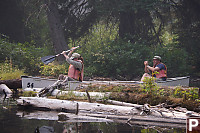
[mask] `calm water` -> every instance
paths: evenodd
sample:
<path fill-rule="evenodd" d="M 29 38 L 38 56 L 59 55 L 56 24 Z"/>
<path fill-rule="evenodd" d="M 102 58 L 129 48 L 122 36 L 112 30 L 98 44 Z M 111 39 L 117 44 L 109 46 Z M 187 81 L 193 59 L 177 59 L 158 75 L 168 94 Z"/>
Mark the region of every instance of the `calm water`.
<path fill-rule="evenodd" d="M 17 115 L 18 109 L 16 105 L 16 101 L 12 98 L 3 100 L 1 97 L 0 102 L 0 133 L 32 133 L 36 132 L 36 130 L 40 128 L 41 133 L 49 133 L 51 132 L 49 131 L 54 131 L 54 133 L 102 133 L 158 133 L 162 132 L 171 133 L 185 133 L 185 129 L 183 128 L 175 128 L 153 127 L 147 127 L 139 125 L 131 125 L 119 123 L 103 123 L 105 122 L 100 123 L 96 122 L 84 123 L 74 123 L 70 122 L 66 123 L 59 123 L 58 121 L 52 120 L 47 120 L 29 119 L 21 117 Z M 49 132 L 44 132 L 44 130 L 48 130 Z"/>

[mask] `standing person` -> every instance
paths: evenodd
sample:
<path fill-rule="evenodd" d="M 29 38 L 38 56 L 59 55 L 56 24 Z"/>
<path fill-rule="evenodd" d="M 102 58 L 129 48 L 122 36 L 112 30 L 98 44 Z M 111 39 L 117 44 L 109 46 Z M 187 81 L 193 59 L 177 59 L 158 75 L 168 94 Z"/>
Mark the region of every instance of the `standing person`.
<path fill-rule="evenodd" d="M 64 80 L 63 83 L 69 81 L 78 81 L 82 82 L 83 80 L 83 73 L 84 69 L 83 58 L 79 55 L 81 54 L 75 53 L 73 53 L 75 49 L 73 49 L 75 47 L 72 47 L 72 49 L 69 53 L 67 56 L 65 52 L 63 52 L 61 53 L 65 56 L 66 60 L 70 65 L 68 71 L 68 76 L 62 75 L 64 74 L 59 75 L 59 79 L 58 77 L 59 80 Z"/>
<path fill-rule="evenodd" d="M 161 62 L 161 57 L 159 56 L 154 56 L 153 61 L 153 67 L 149 66 L 148 61 L 144 61 L 145 69 L 144 67 L 145 72 L 142 77 L 141 80 L 142 81 L 143 81 L 145 77 L 154 77 L 158 79 L 160 79 L 164 81 L 167 79 L 167 68 L 165 64 Z"/>

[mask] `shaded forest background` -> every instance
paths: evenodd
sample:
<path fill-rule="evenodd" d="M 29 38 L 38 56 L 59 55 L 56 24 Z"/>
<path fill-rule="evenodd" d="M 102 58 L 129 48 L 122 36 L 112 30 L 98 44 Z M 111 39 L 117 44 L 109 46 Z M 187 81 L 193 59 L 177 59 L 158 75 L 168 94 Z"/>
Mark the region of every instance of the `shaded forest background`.
<path fill-rule="evenodd" d="M 84 57 L 85 71 L 85 77 L 107 77 L 122 80 L 132 80 L 141 77 L 144 70 L 143 60 L 148 60 L 152 63 L 152 59 L 154 55 L 160 55 L 163 62 L 168 66 L 168 76 L 171 77 L 188 75 L 197 78 L 200 74 L 200 56 L 199 52 L 200 48 L 200 1 L 198 0 L 107 0 L 0 0 L 0 60 L 1 66 L 0 71 L 6 73 L 5 66 L 8 66 L 13 72 L 13 68 L 21 70 L 28 75 L 32 75 L 57 76 L 61 73 L 67 74 L 67 64 L 62 56 L 58 58 L 53 64 L 45 65 L 39 59 L 44 56 L 57 54 L 74 46 L 81 45 L 82 47 L 76 51 Z"/>

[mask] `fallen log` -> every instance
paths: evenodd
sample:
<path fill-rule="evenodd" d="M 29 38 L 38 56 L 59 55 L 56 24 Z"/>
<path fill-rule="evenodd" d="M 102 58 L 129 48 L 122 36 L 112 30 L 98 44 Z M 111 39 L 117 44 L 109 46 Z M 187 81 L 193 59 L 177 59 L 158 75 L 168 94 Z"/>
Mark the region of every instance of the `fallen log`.
<path fill-rule="evenodd" d="M 97 103 L 80 102 L 74 101 L 60 100 L 56 99 L 52 99 L 37 97 L 20 97 L 17 101 L 17 105 L 22 106 L 26 106 L 36 108 L 41 108 L 45 109 L 62 111 L 65 110 L 66 112 L 71 111 L 75 111 L 77 108 L 77 104 L 78 102 L 78 106 L 79 112 L 82 111 L 99 112 L 98 113 L 102 112 L 103 113 L 112 114 L 123 115 L 138 114 L 141 112 L 133 107 L 126 107 L 114 105 L 108 105 Z"/>
<path fill-rule="evenodd" d="M 76 96 L 87 96 L 87 93 L 86 92 L 72 91 L 62 91 L 58 89 L 54 89 L 52 92 L 52 90 L 48 90 L 49 93 L 50 91 L 52 96 L 56 96 L 67 95 L 68 93 L 72 93 Z M 95 97 L 98 98 L 109 97 L 109 96 L 111 92 L 88 92 L 90 97 L 91 98 Z M 34 91 L 39 93 L 39 91 L 40 93 L 42 88 L 33 88 L 35 89 L 30 88 L 26 88 L 22 91 Z M 44 96 L 48 93 L 44 93 L 46 94 L 42 96 Z"/>
<path fill-rule="evenodd" d="M 0 80 L 0 84 L 4 84 L 8 86 L 8 88 L 12 89 L 16 89 L 15 90 L 19 88 L 22 88 L 22 83 L 21 79 L 13 79 L 11 80 Z"/>
<path fill-rule="evenodd" d="M 176 106 L 178 105 L 173 105 L 163 106 L 161 109 L 161 106 L 151 106 L 147 104 L 143 105 L 134 104 L 130 103 L 123 102 L 112 100 L 106 100 L 106 102 L 111 104 L 123 106 L 135 107 L 135 108 L 140 110 L 143 111 L 139 114 L 141 115 L 145 115 L 146 113 L 146 115 L 150 114 L 154 116 L 173 118 L 176 118 L 178 115 L 178 118 L 185 118 L 193 116 L 199 116 L 199 114 L 191 111 L 189 111 L 185 108 L 178 107 Z M 174 110 L 169 110 L 169 106 L 170 108 L 175 107 L 177 108 L 172 109 Z"/>
<path fill-rule="evenodd" d="M 0 84 L 0 94 L 6 94 L 4 95 L 11 94 L 12 94 L 12 91 L 4 84 Z"/>
<path fill-rule="evenodd" d="M 92 114 L 96 114 L 113 115 L 127 115 L 140 116 L 138 115 L 145 116 L 152 116 L 162 118 L 182 119 L 184 119 L 184 121 L 187 117 L 194 116 L 200 116 L 198 113 L 193 112 L 189 111 L 189 113 L 187 112 L 180 112 L 172 109 L 160 108 L 156 108 L 156 106 L 151 107 L 147 104 L 143 105 L 142 108 L 139 104 L 138 107 L 131 107 L 115 105 L 108 105 L 97 103 L 80 102 L 74 101 L 60 100 L 56 99 L 52 99 L 36 97 L 20 97 L 17 101 L 18 106 L 22 106 L 26 107 L 26 106 L 35 108 L 40 109 L 40 108 L 44 109 L 61 111 L 70 112 L 68 111 L 79 112 L 86 112 L 86 111 Z"/>
<path fill-rule="evenodd" d="M 115 105 L 126 106 L 130 107 L 134 107 L 138 109 L 142 107 L 143 105 L 134 104 L 130 103 L 123 102 L 114 100 L 106 100 L 105 102 Z"/>
<path fill-rule="evenodd" d="M 122 121 L 126 121 L 126 123 L 131 122 L 137 121 L 138 123 L 138 121 L 149 122 L 167 123 L 176 124 L 184 124 L 187 122 L 183 119 L 174 119 L 164 118 L 160 118 L 152 116 L 140 116 L 136 115 L 138 116 L 134 115 L 135 116 L 131 115 L 123 116 L 113 115 L 97 114 L 86 114 L 86 116 L 94 117 L 103 118 L 111 119 L 115 121 L 121 120 Z"/>

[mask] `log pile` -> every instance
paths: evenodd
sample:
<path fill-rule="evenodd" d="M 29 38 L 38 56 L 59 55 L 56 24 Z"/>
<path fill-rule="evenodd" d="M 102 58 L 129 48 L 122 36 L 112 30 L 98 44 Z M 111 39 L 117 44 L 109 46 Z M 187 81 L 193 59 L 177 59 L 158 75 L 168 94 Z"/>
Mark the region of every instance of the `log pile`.
<path fill-rule="evenodd" d="M 70 101 L 64 100 L 52 99 L 37 97 L 21 97 L 17 100 L 17 104 L 20 106 L 27 107 L 32 107 L 36 109 L 45 109 L 53 111 L 57 111 L 66 112 L 64 113 L 59 113 L 58 116 L 58 120 L 66 121 L 70 120 L 87 119 L 96 119 L 101 118 L 109 120 L 119 121 L 122 120 L 130 123 L 136 121 L 142 121 L 164 123 L 185 124 L 186 117 L 200 116 L 199 114 L 191 111 L 186 110 L 188 109 L 178 107 L 174 108 L 163 108 L 161 105 L 157 106 L 151 106 L 147 104 L 143 105 L 140 105 L 109 100 L 107 101 L 113 104 L 118 104 L 116 105 L 108 105 L 97 103 L 80 102 L 76 101 Z M 73 112 L 71 111 L 76 112 L 77 115 L 68 114 L 70 113 L 68 112 Z M 91 118 L 91 117 L 95 117 L 96 118 Z"/>

